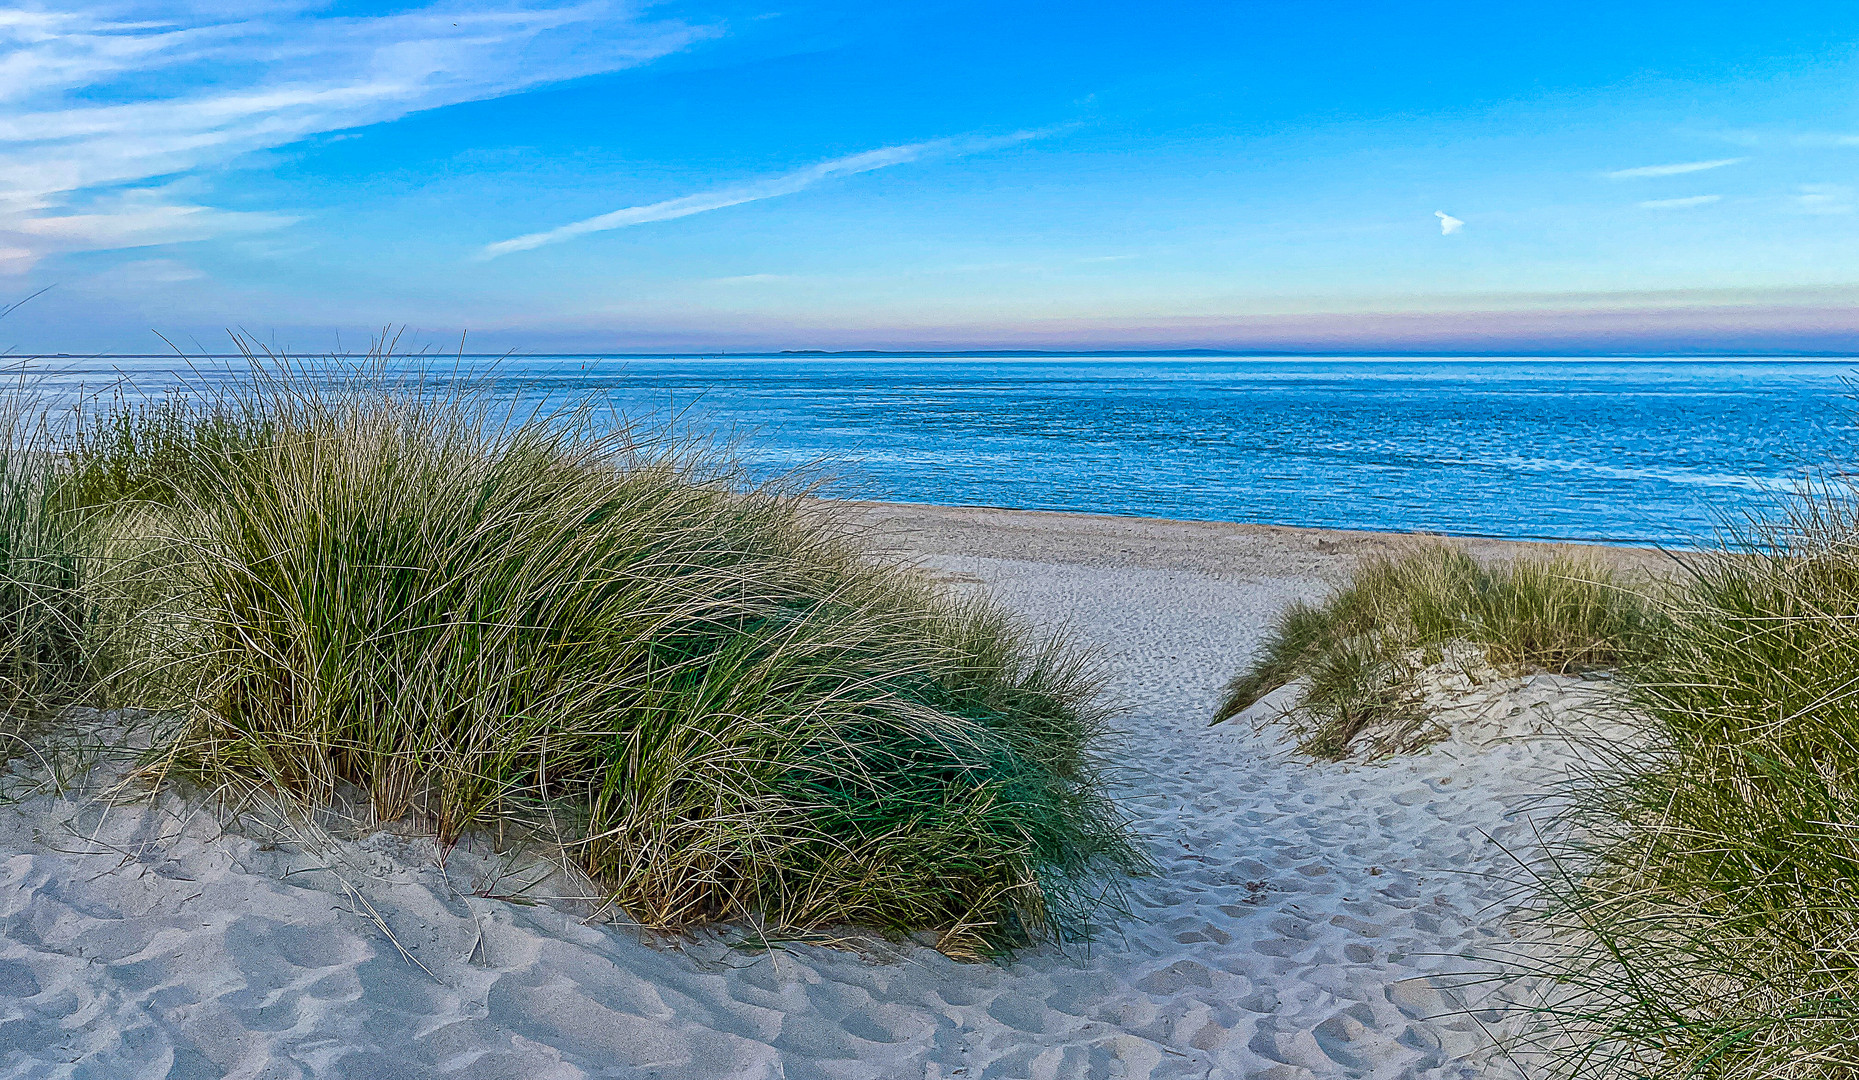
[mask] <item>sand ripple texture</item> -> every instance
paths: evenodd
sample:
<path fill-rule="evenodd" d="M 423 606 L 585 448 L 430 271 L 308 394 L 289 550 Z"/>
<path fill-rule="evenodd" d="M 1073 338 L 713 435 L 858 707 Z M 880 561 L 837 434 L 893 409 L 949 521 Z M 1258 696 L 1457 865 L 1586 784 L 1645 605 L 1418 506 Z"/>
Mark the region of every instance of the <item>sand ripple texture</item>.
<path fill-rule="evenodd" d="M 572 910 L 489 898 L 488 860 L 456 856 L 442 869 L 429 842 L 382 835 L 318 851 L 222 833 L 212 816 L 175 800 L 105 812 L 76 795 L 34 797 L 0 809 L 0 1077 L 553 1080 L 586 1077 L 730 1078 L 1515 1077 L 1486 1036 L 1502 1018 L 1449 976 L 1489 965 L 1464 957 L 1502 942 L 1511 860 L 1499 846 L 1528 841 L 1530 799 L 1559 760 L 1546 741 L 1451 740 L 1425 755 L 1384 765 L 1312 766 L 1290 758 L 1277 737 L 1205 722 L 1219 685 L 1253 647 L 1272 612 L 1318 585 L 1302 580 L 1232 581 L 1179 570 L 1088 568 L 941 556 L 931 564 L 954 580 L 978 580 L 1043 625 L 1062 624 L 1103 649 L 1119 697 L 1131 705 L 1116 752 L 1129 768 L 1120 784 L 1161 871 L 1130 886 L 1130 918 L 1110 921 L 1088 952 L 1036 951 L 1005 966 L 957 963 L 913 944 L 884 959 L 803 944 L 750 953 L 710 938 L 668 947 L 621 925 L 586 925 Z M 1554 704 L 1556 685 L 1535 684 L 1535 700 Z"/>

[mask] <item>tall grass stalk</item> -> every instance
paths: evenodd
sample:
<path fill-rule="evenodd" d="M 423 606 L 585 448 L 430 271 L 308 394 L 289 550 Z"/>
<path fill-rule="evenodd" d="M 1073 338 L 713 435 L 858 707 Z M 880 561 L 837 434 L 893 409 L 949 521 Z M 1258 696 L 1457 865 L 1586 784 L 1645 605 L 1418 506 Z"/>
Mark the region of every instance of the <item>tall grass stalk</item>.
<path fill-rule="evenodd" d="M 271 368 L 230 413 L 123 413 L 111 419 L 127 468 L 187 477 L 148 501 L 123 503 L 110 532 L 118 647 L 130 657 L 123 689 L 141 703 L 184 710 L 190 722 L 165 765 L 213 778 L 257 778 L 309 805 L 360 789 L 383 820 L 416 815 L 447 840 L 502 819 L 555 822 L 580 860 L 641 923 L 677 928 L 754 913 L 778 929 L 842 922 L 943 932 L 947 948 L 980 949 L 1080 930 L 1109 873 L 1140 865 L 1121 818 L 1105 797 L 1090 746 L 1103 725 L 1093 675 L 1062 642 L 1041 642 L 990 602 L 950 598 L 914 571 L 873 561 L 818 505 L 781 486 L 747 486 L 735 475 L 595 427 L 584 412 L 503 421 L 482 397 L 343 384 Z M 155 468 L 139 456 L 144 445 L 184 446 L 185 468 Z"/>

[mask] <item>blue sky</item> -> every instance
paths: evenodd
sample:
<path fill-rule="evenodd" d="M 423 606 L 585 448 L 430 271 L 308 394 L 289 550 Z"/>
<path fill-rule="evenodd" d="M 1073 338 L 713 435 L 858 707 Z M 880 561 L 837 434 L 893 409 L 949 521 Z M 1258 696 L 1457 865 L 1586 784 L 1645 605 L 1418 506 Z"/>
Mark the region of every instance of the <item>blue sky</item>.
<path fill-rule="evenodd" d="M 1050 4 L 1012 2 L 610 4 L 72 3 L 0 11 L 0 296 L 42 294 L 0 322 L 0 343 L 20 351 L 150 351 L 162 342 L 219 349 L 230 326 L 291 349 L 354 346 L 385 325 L 408 326 L 410 340 L 532 351 L 1035 347 L 1815 349 L 1859 347 L 1859 5 L 1374 3 Z"/>

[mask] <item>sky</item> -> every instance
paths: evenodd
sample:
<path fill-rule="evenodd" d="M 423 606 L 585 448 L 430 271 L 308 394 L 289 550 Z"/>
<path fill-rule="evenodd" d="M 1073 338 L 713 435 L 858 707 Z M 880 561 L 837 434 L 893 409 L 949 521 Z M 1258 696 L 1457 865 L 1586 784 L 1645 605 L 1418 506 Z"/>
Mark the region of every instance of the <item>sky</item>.
<path fill-rule="evenodd" d="M 477 351 L 662 352 L 800 349 L 1255 349 L 1300 351 L 1859 352 L 1859 5 L 1710 3 L 1151 3 L 777 0 L 692 3 L 124 3 L 70 1 L 0 9 L 0 302 L 0 346 L 16 353 L 226 351 L 229 331 L 296 352 L 359 348 L 391 326 L 407 345 Z"/>

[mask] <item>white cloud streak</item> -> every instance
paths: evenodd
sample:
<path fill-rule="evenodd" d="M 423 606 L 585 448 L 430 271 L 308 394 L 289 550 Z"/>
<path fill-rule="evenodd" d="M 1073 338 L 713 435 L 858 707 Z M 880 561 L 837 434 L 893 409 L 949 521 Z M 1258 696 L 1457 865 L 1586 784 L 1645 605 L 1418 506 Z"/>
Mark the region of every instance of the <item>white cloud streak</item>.
<path fill-rule="evenodd" d="M 1702 206 L 1720 201 L 1723 196 L 1715 194 L 1707 194 L 1687 197 L 1665 199 L 1647 200 L 1637 203 L 1641 208 L 1654 209 L 1678 209 Z"/>
<path fill-rule="evenodd" d="M 1452 235 L 1460 232 L 1465 225 L 1464 221 L 1442 211 L 1436 211 L 1435 215 L 1439 220 L 1441 235 Z"/>
<path fill-rule="evenodd" d="M 894 146 L 841 157 L 758 181 L 621 209 L 551 229 L 489 244 L 480 253 L 480 260 L 531 250 L 594 233 L 680 218 L 800 192 L 824 181 L 866 173 L 928 158 L 969 154 L 1050 135 L 1051 131 L 1022 131 L 1002 137 L 958 140 L 946 139 Z"/>
<path fill-rule="evenodd" d="M 509 94 L 540 84 L 625 68 L 671 53 L 714 34 L 713 29 L 645 18 L 627 4 L 595 0 L 450 0 L 385 16 L 324 17 L 313 0 L 153 3 L 148 0 L 72 0 L 54 8 L 0 11 L 0 248 L 26 253 L 0 257 L 0 270 L 22 268 L 46 253 L 166 243 L 288 223 L 288 216 L 229 212 L 179 198 L 182 189 L 151 181 L 204 174 L 254 152 L 279 148 L 322 134 L 396 119 L 418 111 Z"/>
<path fill-rule="evenodd" d="M 1615 180 L 1654 178 L 1688 174 L 1735 165 L 1747 161 L 1745 157 L 1732 158 L 1627 168 L 1606 173 L 1607 178 Z"/>
<path fill-rule="evenodd" d="M 1824 215 L 1848 214 L 1854 212 L 1855 194 L 1853 187 L 1837 184 L 1808 184 L 1799 186 L 1799 192 L 1794 198 L 1798 209 L 1806 213 Z"/>

